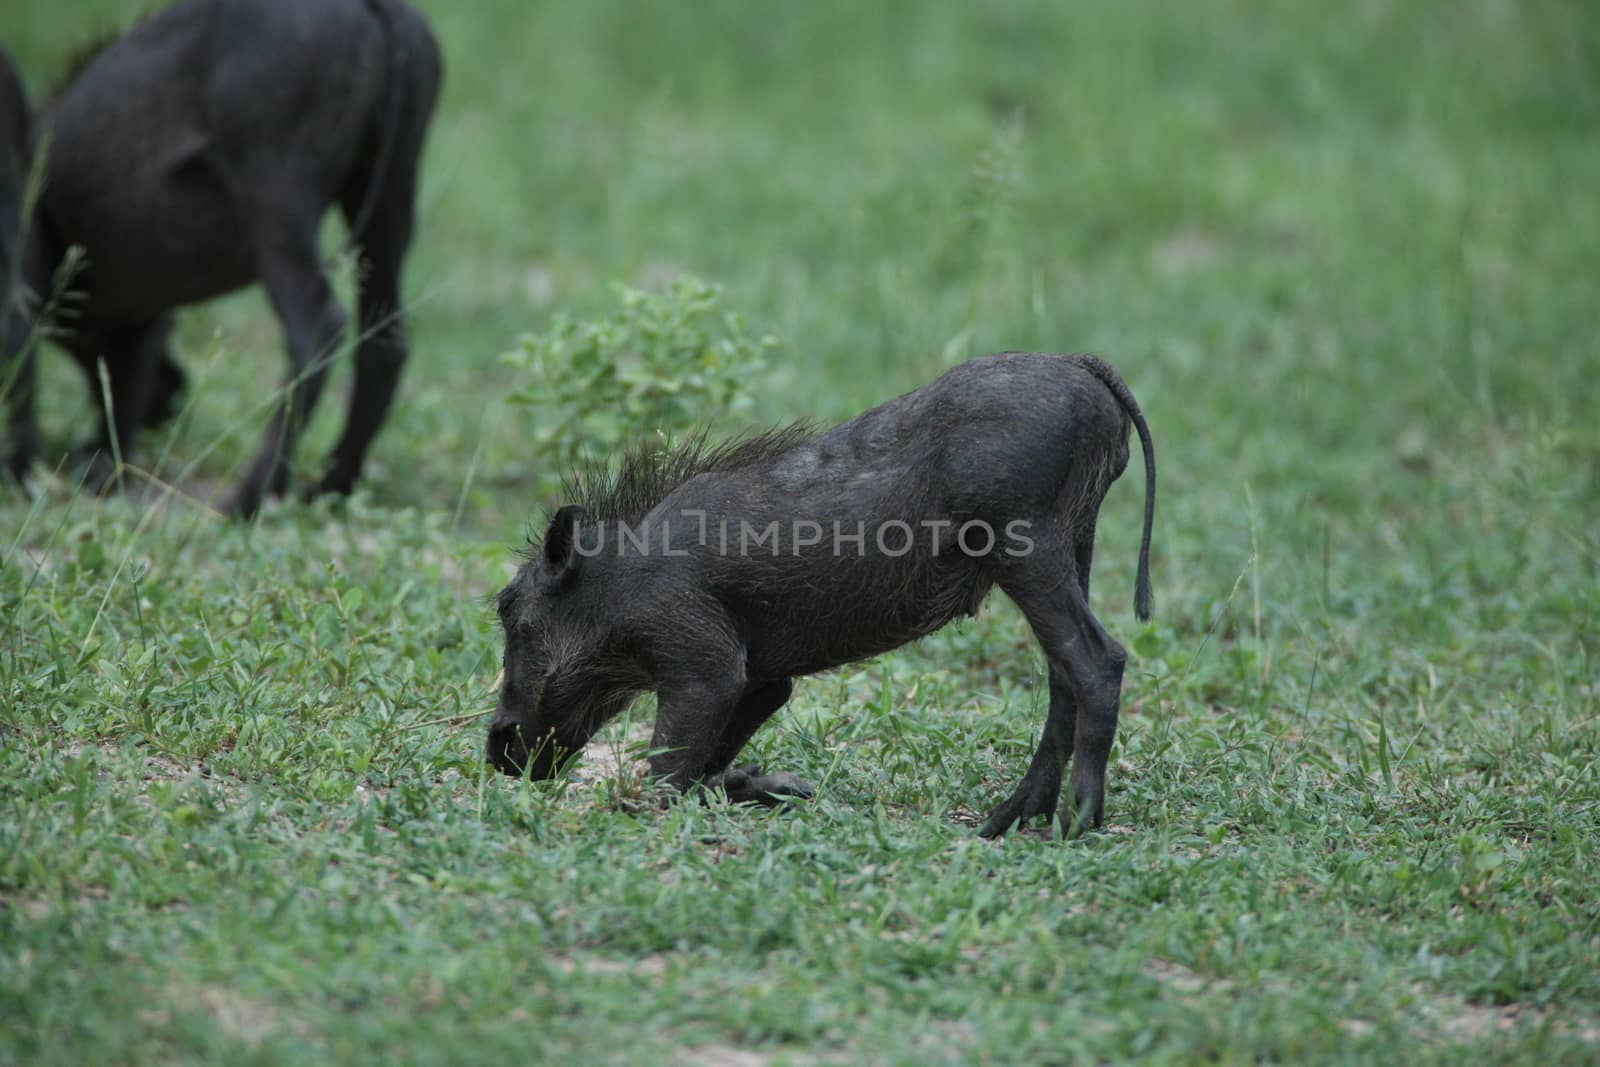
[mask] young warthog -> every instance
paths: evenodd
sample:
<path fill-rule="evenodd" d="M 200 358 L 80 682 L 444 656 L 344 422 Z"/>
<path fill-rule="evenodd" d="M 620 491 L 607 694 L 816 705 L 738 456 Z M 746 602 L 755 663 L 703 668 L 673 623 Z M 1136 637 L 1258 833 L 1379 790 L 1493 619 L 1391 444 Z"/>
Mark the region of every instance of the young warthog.
<path fill-rule="evenodd" d="M 86 372 L 97 409 L 101 407 L 100 363 L 105 366 L 112 415 L 95 445 L 128 454 L 135 432 L 169 414 L 183 374 L 168 352 L 173 309 L 261 282 L 283 327 L 290 362 L 283 399 L 228 507 L 248 516 L 267 494 L 287 489 L 294 439 L 314 406 L 347 321 L 325 277 L 318 246 L 319 224 L 330 204 L 339 204 L 362 255 L 356 376 L 346 426 L 319 489 L 349 492 L 394 393 L 407 348 L 400 316 L 400 275 L 411 237 L 418 161 L 440 81 L 439 49 L 423 16 L 401 0 L 186 0 L 130 30 L 91 58 L 40 115 L 49 147 L 44 190 L 30 229 L 22 277 L 37 299 L 47 295 L 69 247 L 83 248 L 82 266 L 55 327 L 57 338 Z M 35 456 L 31 350 L 16 375 L 10 466 L 19 475 Z"/>
<path fill-rule="evenodd" d="M 1020 606 L 1047 655 L 1050 681 L 1049 718 L 1032 763 L 1013 795 L 993 811 L 981 833 L 999 836 L 1014 823 L 1057 812 L 1063 763 L 1072 755 L 1072 810 L 1061 815 L 1067 834 L 1101 822 L 1107 757 L 1115 734 L 1125 654 L 1089 612 L 1089 577 L 1098 509 L 1108 488 L 1127 466 L 1129 422 L 1140 432 L 1147 493 L 1134 603 L 1140 619 L 1148 618 L 1151 598 L 1148 560 L 1155 491 L 1154 449 L 1137 403 L 1115 370 L 1094 356 L 1009 353 L 969 361 L 927 385 L 823 433 L 793 427 L 711 448 L 696 440 L 664 456 L 639 449 L 625 456 L 620 471 L 592 470 L 573 482 L 577 502 L 556 511 L 541 542 L 497 600 L 505 635 L 504 682 L 487 741 L 487 758 L 502 771 L 545 778 L 640 693 L 652 689 L 658 698 L 651 771 L 681 792 L 702 781 L 738 801 L 774 803 L 776 795 L 811 796 L 812 787 L 791 775 L 732 765 L 748 738 L 790 697 L 792 680 L 897 648 L 976 610 L 995 584 Z"/>

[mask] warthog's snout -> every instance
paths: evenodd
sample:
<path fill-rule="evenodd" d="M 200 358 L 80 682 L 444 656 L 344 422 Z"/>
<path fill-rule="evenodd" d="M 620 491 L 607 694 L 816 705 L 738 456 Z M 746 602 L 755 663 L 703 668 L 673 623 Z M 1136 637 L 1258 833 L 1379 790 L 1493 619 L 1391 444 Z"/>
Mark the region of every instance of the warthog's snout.
<path fill-rule="evenodd" d="M 518 777 L 526 774 L 536 781 L 554 776 L 563 753 L 552 733 L 548 732 L 539 737 L 531 736 L 527 728 L 517 716 L 499 711 L 491 722 L 486 743 L 486 758 L 498 771 Z"/>
<path fill-rule="evenodd" d="M 502 718 L 498 716 L 490 724 L 486 746 L 486 758 L 496 769 L 508 774 L 520 775 L 528 761 L 528 747 L 523 738 L 520 724 L 516 720 Z"/>

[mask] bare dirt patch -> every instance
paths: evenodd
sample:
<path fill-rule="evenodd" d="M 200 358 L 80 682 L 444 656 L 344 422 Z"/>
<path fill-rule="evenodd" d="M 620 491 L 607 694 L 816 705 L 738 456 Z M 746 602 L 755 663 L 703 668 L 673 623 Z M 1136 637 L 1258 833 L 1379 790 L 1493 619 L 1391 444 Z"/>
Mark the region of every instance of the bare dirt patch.
<path fill-rule="evenodd" d="M 1537 1028 L 1549 1025 L 1558 1033 L 1591 1044 L 1600 1043 L 1600 1021 L 1566 1015 L 1552 1008 L 1519 1002 L 1501 1005 L 1481 1005 L 1414 985 L 1413 990 L 1421 1007 L 1421 1021 L 1447 1043 L 1473 1043 L 1497 1035 L 1511 1035 L 1525 1028 Z"/>
<path fill-rule="evenodd" d="M 285 1019 L 278 1007 L 266 1001 L 250 997 L 223 986 L 208 984 L 193 985 L 172 985 L 161 992 L 158 1004 L 140 1013 L 141 1021 L 150 1026 L 162 1027 L 169 1026 L 177 1013 L 197 1009 L 209 1017 L 224 1035 L 254 1048 L 279 1031 L 287 1031 L 297 1037 L 304 1038 L 310 1035 L 310 1027 L 300 1019 Z"/>
<path fill-rule="evenodd" d="M 669 961 L 667 957 L 659 954 L 651 954 L 635 959 L 618 959 L 606 957 L 585 957 L 557 956 L 550 959 L 551 968 L 564 975 L 578 974 L 593 975 L 616 975 L 646 977 L 654 977 L 665 973 Z"/>

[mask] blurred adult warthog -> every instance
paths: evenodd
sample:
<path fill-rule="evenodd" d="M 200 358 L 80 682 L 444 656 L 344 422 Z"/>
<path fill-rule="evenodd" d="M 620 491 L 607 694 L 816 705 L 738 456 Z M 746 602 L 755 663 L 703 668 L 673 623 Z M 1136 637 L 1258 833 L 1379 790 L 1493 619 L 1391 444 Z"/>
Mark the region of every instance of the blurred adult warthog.
<path fill-rule="evenodd" d="M 69 247 L 85 252 L 54 334 L 84 370 L 99 408 L 99 364 L 109 380 L 110 415 L 95 444 L 129 452 L 134 432 L 169 415 L 183 376 L 168 351 L 173 309 L 262 282 L 284 331 L 289 360 L 284 396 L 228 505 L 235 514 L 253 514 L 265 495 L 287 489 L 294 440 L 316 401 L 347 322 L 320 264 L 317 231 L 328 206 L 338 204 L 362 253 L 355 383 L 345 428 L 319 489 L 348 493 L 392 399 L 407 351 L 399 298 L 400 275 L 412 235 L 418 162 L 442 75 L 438 47 L 424 18 L 403 0 L 186 0 L 142 23 L 89 58 L 39 116 L 49 135 L 45 187 L 30 230 L 22 277 L 36 299 L 46 293 Z M 16 378 L 10 464 L 18 474 L 36 457 L 30 351 L 15 353 L 26 365 Z"/>
<path fill-rule="evenodd" d="M 1044 734 L 1020 786 L 990 814 L 982 833 L 999 836 L 1016 822 L 1057 813 L 1063 765 L 1071 758 L 1071 809 L 1060 818 L 1068 834 L 1102 822 L 1106 766 L 1117 723 L 1125 655 L 1088 608 L 1089 580 L 1098 512 L 1105 493 L 1128 465 L 1128 428 L 1136 426 L 1144 449 L 1146 497 L 1134 606 L 1141 619 L 1150 611 L 1149 553 L 1155 493 L 1154 447 L 1136 401 L 1114 369 L 1094 356 L 1011 353 L 969 361 L 929 384 L 823 433 L 794 427 L 712 448 L 698 440 L 665 455 L 641 449 L 574 482 L 572 503 L 555 512 L 541 543 L 498 597 L 505 638 L 504 682 L 487 741 L 487 759 L 505 772 L 546 778 L 643 690 L 658 694 L 651 771 L 679 791 L 705 782 L 736 800 L 772 803 L 778 795 L 810 796 L 813 788 L 791 775 L 732 765 L 748 739 L 790 696 L 793 679 L 894 649 L 974 611 L 996 584 L 1022 609 L 1049 664 L 1050 704 Z"/>

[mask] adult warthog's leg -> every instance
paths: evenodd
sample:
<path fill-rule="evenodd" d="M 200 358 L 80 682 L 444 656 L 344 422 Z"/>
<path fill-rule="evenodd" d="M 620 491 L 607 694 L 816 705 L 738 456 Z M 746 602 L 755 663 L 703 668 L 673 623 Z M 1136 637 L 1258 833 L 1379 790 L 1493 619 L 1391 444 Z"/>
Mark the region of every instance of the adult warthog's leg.
<path fill-rule="evenodd" d="M 228 503 L 228 511 L 243 517 L 254 515 L 267 493 L 281 493 L 288 487 L 294 444 L 324 386 L 330 361 L 336 356 L 346 319 L 319 264 L 316 239 L 319 208 L 312 198 L 285 201 L 274 197 L 246 197 L 246 202 L 260 202 L 257 230 L 258 252 L 262 281 L 283 328 L 289 365 L 280 402 L 275 406 L 259 448 Z"/>
<path fill-rule="evenodd" d="M 359 324 L 354 381 L 349 397 L 345 427 L 318 487 L 318 492 L 348 494 L 358 478 L 371 443 L 389 413 L 409 350 L 400 290 L 403 265 L 414 231 L 415 169 L 402 168 L 390 174 L 388 184 L 379 191 L 364 233 L 356 235 L 362 252 L 358 302 Z M 358 180 L 342 204 L 347 219 L 355 220 L 363 206 L 361 198 L 367 191 Z"/>
<path fill-rule="evenodd" d="M 39 443 L 35 391 L 37 343 L 29 341 L 30 322 L 20 310 L 8 307 L 6 295 L 0 294 L 0 360 L 0 409 L 4 410 L 7 419 L 6 468 L 19 483 L 39 453 Z"/>
<path fill-rule="evenodd" d="M 349 493 L 358 477 L 370 445 L 389 412 L 409 350 L 400 292 L 403 265 L 413 236 L 417 177 L 427 127 L 436 101 L 440 78 L 437 48 L 425 26 L 392 12 L 386 26 L 391 62 L 374 149 L 353 172 L 340 197 L 341 208 L 363 257 L 359 299 L 359 338 L 355 359 L 356 365 L 345 428 L 318 488 L 320 492 Z"/>

